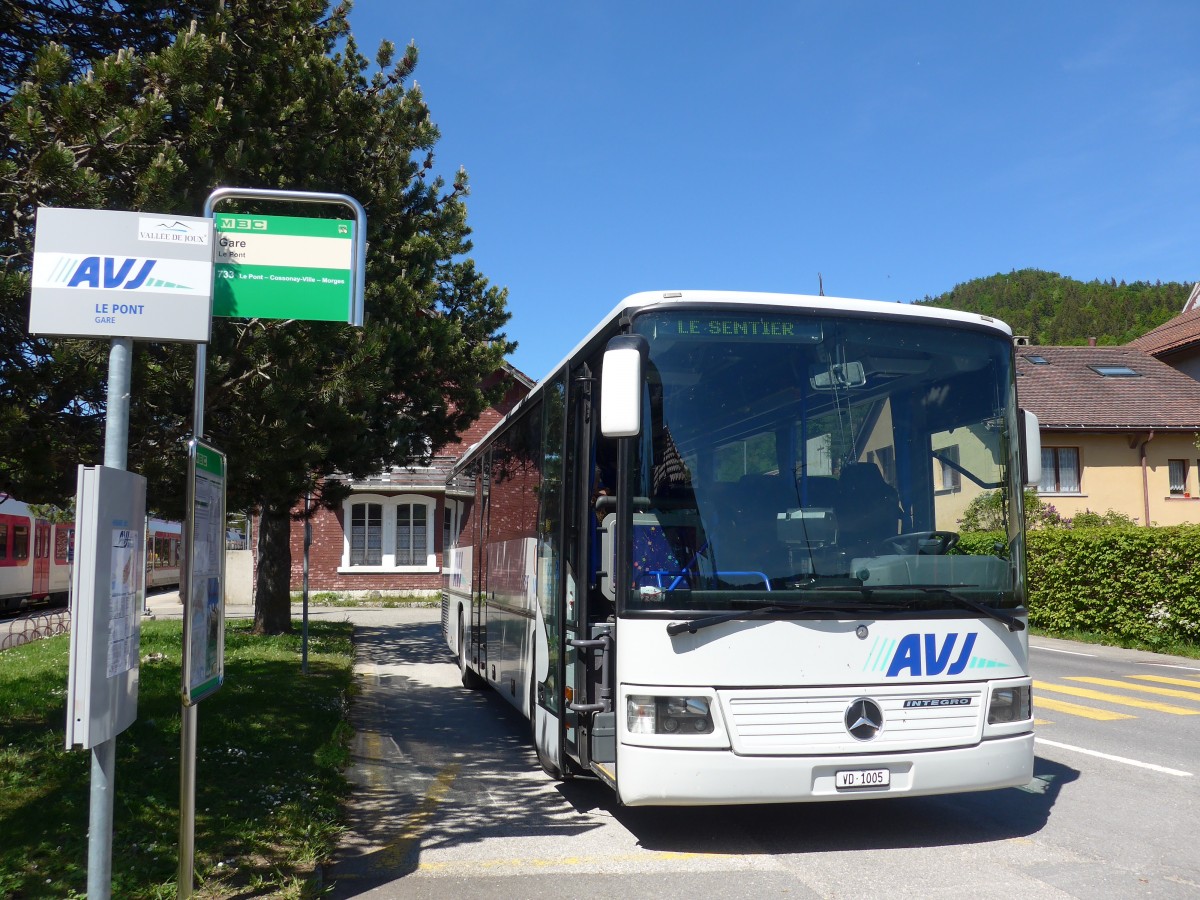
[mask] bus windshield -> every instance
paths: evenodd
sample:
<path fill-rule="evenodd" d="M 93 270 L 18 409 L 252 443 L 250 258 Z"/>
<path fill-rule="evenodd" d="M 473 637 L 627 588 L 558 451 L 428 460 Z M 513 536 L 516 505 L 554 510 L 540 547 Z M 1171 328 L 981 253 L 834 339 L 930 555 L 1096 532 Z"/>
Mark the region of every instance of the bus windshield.
<path fill-rule="evenodd" d="M 632 583 L 623 603 L 624 611 L 737 610 L 766 604 L 833 607 L 840 603 L 961 609 L 973 602 L 998 607 L 1018 606 L 1019 500 L 1016 411 L 1011 345 L 1004 335 L 951 322 L 773 310 L 659 309 L 638 315 L 631 328 L 649 341 L 642 429 L 631 458 L 632 521 L 621 524 L 629 544 Z M 956 553 L 961 518 L 971 501 L 985 494 L 1001 506 L 1009 534 L 986 555 Z"/>

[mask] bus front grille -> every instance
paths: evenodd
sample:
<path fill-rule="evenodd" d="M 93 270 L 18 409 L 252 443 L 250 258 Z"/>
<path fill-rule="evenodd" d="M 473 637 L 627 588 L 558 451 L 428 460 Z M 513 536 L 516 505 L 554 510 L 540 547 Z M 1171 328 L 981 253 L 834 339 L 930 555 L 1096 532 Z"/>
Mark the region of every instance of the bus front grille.
<path fill-rule="evenodd" d="M 925 685 L 843 687 L 721 691 L 720 698 L 734 752 L 743 755 L 782 755 L 844 753 L 877 753 L 962 746 L 977 743 L 982 738 L 984 691 L 980 685 L 931 684 Z M 848 713 L 859 698 L 872 701 L 882 715 L 879 730 L 865 740 L 854 737 L 849 730 Z"/>

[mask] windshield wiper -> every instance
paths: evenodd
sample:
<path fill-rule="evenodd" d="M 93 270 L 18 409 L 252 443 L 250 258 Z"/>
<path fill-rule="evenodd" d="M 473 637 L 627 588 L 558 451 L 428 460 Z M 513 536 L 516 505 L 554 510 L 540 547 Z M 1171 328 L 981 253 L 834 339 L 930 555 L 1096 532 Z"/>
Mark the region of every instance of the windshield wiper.
<path fill-rule="evenodd" d="M 941 585 L 927 585 L 898 584 L 863 587 L 864 592 L 883 590 L 916 590 L 928 595 L 941 595 L 959 604 L 1002 623 L 1012 632 L 1024 630 L 1026 626 L 1021 620 L 1007 613 L 989 606 Z"/>
<path fill-rule="evenodd" d="M 686 632 L 694 634 L 701 629 L 731 621 L 742 619 L 758 619 L 784 613 L 808 615 L 812 614 L 835 615 L 873 611 L 873 607 L 861 604 L 811 606 L 798 604 L 783 605 L 775 604 L 744 610 L 732 611 L 681 622 L 673 622 L 667 625 L 667 633 L 672 636 Z M 890 606 L 894 608 L 898 605 L 875 601 L 875 606 Z"/>
<path fill-rule="evenodd" d="M 921 586 L 920 589 L 930 594 L 939 594 L 945 596 L 958 603 L 1004 624 L 1011 633 L 1024 630 L 1026 626 L 1020 619 L 944 587 Z"/>

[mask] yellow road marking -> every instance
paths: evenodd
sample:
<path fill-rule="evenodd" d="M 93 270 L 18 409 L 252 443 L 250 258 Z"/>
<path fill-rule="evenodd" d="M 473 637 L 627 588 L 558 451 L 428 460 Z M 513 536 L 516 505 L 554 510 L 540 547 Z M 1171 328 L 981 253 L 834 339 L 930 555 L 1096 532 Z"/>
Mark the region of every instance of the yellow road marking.
<path fill-rule="evenodd" d="M 1054 723 L 1050 720 L 1040 719 L 1035 719 L 1034 722 L 1035 727 L 1042 726 L 1052 725 Z"/>
<path fill-rule="evenodd" d="M 1200 709 L 1191 709 L 1153 701 L 1138 700 L 1120 695 L 1086 689 L 1040 682 L 1035 680 L 1033 686 L 1035 691 L 1058 693 L 1095 700 L 1099 700 L 1132 707 L 1177 715 L 1200 715 Z"/>
<path fill-rule="evenodd" d="M 1112 687 L 1117 687 L 1128 690 L 1189 700 L 1200 701 L 1200 692 L 1192 692 L 1168 688 L 1154 687 L 1126 682 L 1112 679 L 1106 679 L 1095 677 L 1075 676 L 1066 678 L 1067 680 Z"/>
<path fill-rule="evenodd" d="M 373 868 L 389 870 L 397 868 L 413 853 L 419 840 L 429 825 L 436 810 L 449 791 L 458 773 L 460 766 L 452 763 L 437 775 L 418 808 L 409 815 L 402 826 L 396 839 L 390 842 L 376 854 L 373 863 Z"/>
<path fill-rule="evenodd" d="M 1102 721 L 1137 718 L 1128 714 L 1106 710 L 1102 710 L 1045 697 L 1035 694 L 1033 698 L 1033 706 Z"/>
<path fill-rule="evenodd" d="M 1177 685 L 1179 686 L 1200 689 L 1200 681 L 1154 675 L 1133 675 L 1132 678 L 1159 683 Z"/>
<path fill-rule="evenodd" d="M 382 736 L 377 732 L 361 732 L 361 748 L 364 758 L 369 763 L 364 767 L 368 786 L 372 788 L 380 788 L 384 786 L 385 780 L 382 773 L 378 767 L 370 764 L 384 759 Z"/>

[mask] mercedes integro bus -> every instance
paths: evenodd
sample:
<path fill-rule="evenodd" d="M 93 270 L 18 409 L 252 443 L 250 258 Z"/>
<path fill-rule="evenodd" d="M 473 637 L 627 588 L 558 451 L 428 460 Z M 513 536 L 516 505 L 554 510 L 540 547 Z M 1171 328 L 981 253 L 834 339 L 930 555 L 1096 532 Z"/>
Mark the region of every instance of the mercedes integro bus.
<path fill-rule="evenodd" d="M 447 532 L 442 616 L 446 639 L 468 687 L 489 686 L 528 716 L 540 765 L 556 778 L 588 773 L 608 783 L 626 805 L 729 804 L 915 796 L 1016 786 L 1031 780 L 1034 743 L 1026 623 L 1023 485 L 1037 482 L 1040 453 L 1036 418 L 1018 408 L 1011 329 L 986 316 L 911 305 L 806 296 L 686 291 L 636 294 L 623 301 L 456 466 L 448 490 L 455 528 Z M 1003 508 L 1007 534 L 969 555 L 959 548 L 958 522 L 971 500 L 985 493 Z"/>

